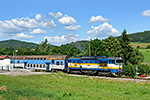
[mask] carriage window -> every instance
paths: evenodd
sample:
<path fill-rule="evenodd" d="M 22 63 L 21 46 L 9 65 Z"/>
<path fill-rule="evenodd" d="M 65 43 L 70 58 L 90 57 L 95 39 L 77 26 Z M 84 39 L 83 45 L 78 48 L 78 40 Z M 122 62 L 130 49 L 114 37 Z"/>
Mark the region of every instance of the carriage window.
<path fill-rule="evenodd" d="M 39 60 L 39 58 L 36 59 Z"/>
<path fill-rule="evenodd" d="M 59 62 L 56 62 L 56 65 L 59 65 Z"/>
<path fill-rule="evenodd" d="M 63 62 L 61 62 L 61 65 L 63 65 Z"/>
<path fill-rule="evenodd" d="M 19 61 L 16 62 L 19 63 Z"/>
<path fill-rule="evenodd" d="M 40 63 L 40 68 L 42 68 L 42 65 Z"/>
<path fill-rule="evenodd" d="M 37 66 L 38 68 L 38 63 Z"/>
<path fill-rule="evenodd" d="M 44 63 L 43 68 L 45 68 L 45 64 Z"/>
<path fill-rule="evenodd" d="M 42 60 L 44 58 L 39 59 Z"/>
<path fill-rule="evenodd" d="M 33 60 L 33 58 L 30 59 Z"/>
<path fill-rule="evenodd" d="M 30 58 L 27 59 L 30 60 Z"/>
<path fill-rule="evenodd" d="M 89 62 L 92 63 L 92 61 Z"/>
<path fill-rule="evenodd" d="M 35 67 L 35 64 L 32 66 Z"/>
<path fill-rule="evenodd" d="M 79 61 L 76 62 L 79 63 Z"/>
<path fill-rule="evenodd" d="M 36 60 L 36 58 L 33 59 Z"/>
<path fill-rule="evenodd" d="M 46 58 L 43 59 L 46 60 Z"/>
<path fill-rule="evenodd" d="M 75 61 L 72 62 L 75 63 Z"/>
<path fill-rule="evenodd" d="M 87 64 L 87 61 L 86 62 Z"/>
<path fill-rule="evenodd" d="M 27 66 L 29 67 L 29 63 Z"/>
<path fill-rule="evenodd" d="M 83 61 L 80 62 L 83 63 Z"/>
<path fill-rule="evenodd" d="M 97 63 L 97 61 L 94 62 Z"/>

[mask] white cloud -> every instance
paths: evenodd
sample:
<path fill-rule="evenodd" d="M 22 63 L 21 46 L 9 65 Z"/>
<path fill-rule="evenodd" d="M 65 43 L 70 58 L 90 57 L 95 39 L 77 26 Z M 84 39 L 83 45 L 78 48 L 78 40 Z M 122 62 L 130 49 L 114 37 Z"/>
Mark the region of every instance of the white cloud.
<path fill-rule="evenodd" d="M 76 38 L 80 36 L 77 34 L 73 36 L 76 37 Z"/>
<path fill-rule="evenodd" d="M 47 22 L 43 23 L 42 28 L 52 28 L 56 27 L 56 25 L 53 20 L 47 20 L 45 21 Z"/>
<path fill-rule="evenodd" d="M 142 16 L 149 17 L 150 17 L 150 10 L 146 10 L 142 12 Z"/>
<path fill-rule="evenodd" d="M 33 29 L 39 27 L 42 23 L 43 22 L 38 22 L 34 19 L 31 19 L 28 17 L 24 18 L 20 18 L 12 19 L 11 21 L 15 26 L 19 28 L 20 31 L 30 31 L 30 29 Z"/>
<path fill-rule="evenodd" d="M 79 25 L 75 26 L 65 26 L 64 30 L 65 29 L 66 30 L 70 30 L 74 31 L 78 30 L 81 26 Z"/>
<path fill-rule="evenodd" d="M 46 39 L 52 44 L 56 44 L 61 45 L 59 44 L 67 43 L 74 42 L 78 40 L 77 37 L 77 33 L 74 37 L 73 35 L 75 34 L 71 33 L 66 34 L 68 35 L 63 35 L 60 37 L 57 36 L 53 37 L 44 37 L 44 39 Z"/>
<path fill-rule="evenodd" d="M 31 36 L 30 36 L 23 33 L 19 33 L 21 34 L 16 34 L 14 37 L 14 39 L 30 39 L 35 37 Z"/>
<path fill-rule="evenodd" d="M 40 20 L 41 18 L 41 14 L 37 14 L 35 17 L 36 20 Z"/>
<path fill-rule="evenodd" d="M 47 34 L 47 32 L 38 28 L 39 29 L 36 29 L 29 33 L 32 34 L 39 35 L 43 34 Z"/>
<path fill-rule="evenodd" d="M 77 22 L 73 17 L 66 15 L 65 16 L 59 19 L 58 22 L 62 25 L 71 25 L 75 23 L 77 23 Z"/>
<path fill-rule="evenodd" d="M 89 21 L 89 23 L 90 23 L 103 22 L 108 21 L 110 20 L 101 16 L 95 16 L 97 17 L 93 16 L 92 16 Z"/>
<path fill-rule="evenodd" d="M 110 35 L 115 36 L 119 35 L 119 31 L 117 29 L 113 28 L 113 26 L 109 24 L 107 22 L 103 23 L 104 24 L 97 26 L 99 27 L 95 27 L 91 26 L 91 28 L 94 30 L 91 30 L 87 31 L 87 35 L 88 33 L 91 37 L 92 38 L 102 38 L 110 36 Z"/>
<path fill-rule="evenodd" d="M 62 17 L 64 15 L 60 12 L 54 13 L 53 12 L 49 12 L 50 13 L 48 14 L 56 19 L 58 19 Z"/>

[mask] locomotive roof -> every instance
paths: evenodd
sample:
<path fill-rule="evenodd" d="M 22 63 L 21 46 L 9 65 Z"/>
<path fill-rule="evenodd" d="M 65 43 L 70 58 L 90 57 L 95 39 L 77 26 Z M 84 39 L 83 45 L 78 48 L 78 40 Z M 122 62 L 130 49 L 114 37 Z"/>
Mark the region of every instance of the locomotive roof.
<path fill-rule="evenodd" d="M 65 60 L 70 56 L 66 55 L 28 55 L 24 56 L 10 56 L 11 59 L 19 59 L 28 60 L 28 58 L 46 58 L 46 60 L 53 60 L 51 59 L 58 60 Z"/>

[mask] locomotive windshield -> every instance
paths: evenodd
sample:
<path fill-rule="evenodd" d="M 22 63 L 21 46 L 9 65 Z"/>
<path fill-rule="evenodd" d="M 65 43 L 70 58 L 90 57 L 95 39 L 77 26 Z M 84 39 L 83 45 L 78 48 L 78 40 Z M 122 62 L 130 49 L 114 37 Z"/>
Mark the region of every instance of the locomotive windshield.
<path fill-rule="evenodd" d="M 117 65 L 118 64 L 122 63 L 121 64 L 125 62 L 122 60 L 116 60 Z"/>

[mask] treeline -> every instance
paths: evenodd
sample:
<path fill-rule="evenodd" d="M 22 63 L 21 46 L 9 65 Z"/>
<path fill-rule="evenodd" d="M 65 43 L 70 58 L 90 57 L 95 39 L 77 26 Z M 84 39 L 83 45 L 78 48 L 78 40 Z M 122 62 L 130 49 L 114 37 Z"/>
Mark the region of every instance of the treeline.
<path fill-rule="evenodd" d="M 137 42 L 146 43 L 150 43 L 150 31 L 145 31 L 143 32 L 139 32 L 131 34 L 128 34 L 128 36 L 130 40 L 130 42 Z M 118 39 L 119 41 L 119 38 L 122 36 L 116 37 Z"/>
<path fill-rule="evenodd" d="M 0 47 L 4 48 L 9 47 L 14 47 L 12 48 L 17 49 L 19 47 L 28 48 L 35 49 L 37 45 L 36 43 L 25 42 L 17 40 L 7 40 L 5 41 L 0 41 Z"/>

